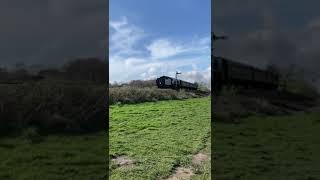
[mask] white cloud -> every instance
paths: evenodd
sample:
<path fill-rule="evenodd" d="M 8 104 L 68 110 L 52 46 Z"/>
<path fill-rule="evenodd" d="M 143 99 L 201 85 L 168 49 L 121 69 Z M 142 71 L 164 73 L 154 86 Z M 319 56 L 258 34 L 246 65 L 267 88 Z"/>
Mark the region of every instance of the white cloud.
<path fill-rule="evenodd" d="M 165 38 L 157 39 L 151 42 L 147 47 L 153 59 L 161 59 L 183 54 L 201 53 L 205 53 L 210 54 L 210 47 L 211 41 L 210 37 L 204 37 L 202 38 L 198 38 L 189 42 L 184 42 L 174 43 L 170 40 Z"/>
<path fill-rule="evenodd" d="M 187 80 L 207 83 L 211 76 L 209 78 L 206 70 L 202 70 L 198 68 L 199 64 L 210 61 L 210 37 L 195 38 L 191 41 L 179 42 L 166 38 L 159 38 L 149 41 L 149 45 L 145 46 L 138 41 L 146 37 L 146 33 L 140 28 L 130 23 L 125 16 L 123 18 L 117 21 L 110 21 L 110 27 L 113 31 L 110 35 L 110 52 L 109 56 L 110 70 L 110 82 L 126 82 L 132 80 L 142 79 L 144 80 L 156 78 L 163 75 L 174 76 L 177 69 L 187 68 L 188 70 L 184 69 L 182 78 L 187 78 Z M 142 48 L 146 46 L 146 50 Z M 181 55 L 187 55 L 185 56 L 179 56 Z"/>
<path fill-rule="evenodd" d="M 182 46 L 177 44 L 173 44 L 172 42 L 167 39 L 158 39 L 154 41 L 146 48 L 150 51 L 150 52 L 153 59 L 167 58 L 168 57 L 177 55 L 187 50 Z"/>
<path fill-rule="evenodd" d="M 211 41 L 211 37 L 204 37 L 199 40 L 199 44 L 202 45 L 208 46 L 209 45 L 210 47 Z"/>
<path fill-rule="evenodd" d="M 113 31 L 111 34 L 110 42 L 111 46 L 110 50 L 119 54 L 133 54 L 138 53 L 140 52 L 134 49 L 135 44 L 145 36 L 145 34 L 143 30 L 139 28 L 132 24 L 129 24 L 127 19 L 126 17 L 122 17 L 122 19 L 118 21 L 110 21 L 109 25 L 110 27 Z"/>
<path fill-rule="evenodd" d="M 192 82 L 205 83 L 209 89 L 211 85 L 211 68 L 210 66 L 206 68 L 206 69 L 198 71 L 194 70 L 186 72 L 181 75 L 181 78 L 187 81 Z"/>
<path fill-rule="evenodd" d="M 174 76 L 174 72 L 180 68 L 188 66 L 188 67 L 192 68 L 193 65 L 199 62 L 199 58 L 195 58 L 183 59 L 179 58 L 167 60 L 157 60 L 151 61 L 147 58 L 143 59 L 135 58 L 125 58 L 113 56 L 114 57 L 110 57 L 110 81 L 113 82 L 115 81 L 120 82 L 126 82 L 132 80 L 142 79 L 144 80 L 151 79 L 155 79 L 155 78 L 163 75 Z M 206 82 L 206 79 L 200 80 L 198 77 L 197 81 L 201 81 Z M 189 74 L 184 71 L 183 74 Z M 197 72 L 195 69 L 191 71 Z M 206 78 L 205 76 L 202 77 Z"/>
<path fill-rule="evenodd" d="M 122 27 L 128 24 L 127 19 L 126 17 L 122 17 L 122 19 L 118 21 L 110 21 L 110 23 L 109 23 L 111 27 L 115 29 L 117 31 L 121 31 L 121 27 Z"/>

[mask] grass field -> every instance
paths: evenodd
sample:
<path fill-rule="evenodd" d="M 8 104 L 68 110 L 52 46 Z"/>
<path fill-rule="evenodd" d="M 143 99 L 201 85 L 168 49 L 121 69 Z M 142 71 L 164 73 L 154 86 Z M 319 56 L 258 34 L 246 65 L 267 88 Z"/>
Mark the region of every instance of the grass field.
<path fill-rule="evenodd" d="M 214 157 L 213 167 L 215 179 L 223 180 L 236 179 L 241 179 L 245 180 L 252 179 L 273 179 L 278 180 L 288 179 L 293 180 L 297 179 L 302 180 L 320 179 L 320 142 L 319 138 L 320 132 L 320 113 L 312 113 L 306 114 L 302 113 L 297 115 L 270 117 L 254 117 L 242 119 L 238 121 L 240 123 L 230 123 L 214 122 L 213 140 L 214 144 L 213 158 Z"/>
<path fill-rule="evenodd" d="M 131 165 L 127 165 L 121 166 L 113 161 L 111 161 L 109 166 L 110 178 L 114 180 L 121 179 L 131 180 L 144 179 L 148 180 L 167 177 L 171 175 L 176 167 L 189 167 L 192 163 L 192 155 L 205 148 L 207 142 L 210 137 L 210 131 L 211 111 L 210 98 L 198 98 L 194 99 L 165 101 L 136 104 L 134 105 L 110 106 L 110 118 L 109 141 L 110 152 L 109 153 L 110 159 L 115 159 L 121 157 L 131 161 Z M 209 171 L 208 164 L 204 168 Z M 201 173 L 206 173 L 200 170 Z"/>
<path fill-rule="evenodd" d="M 0 139 L 0 179 L 11 180 L 40 180 L 44 179 L 49 180 L 66 179 L 89 180 L 101 180 L 106 179 L 105 175 L 107 170 L 106 165 L 107 164 L 105 154 L 107 138 L 105 132 L 102 132 L 88 135 L 76 136 L 51 136 L 45 137 L 43 141 L 37 144 L 30 144 L 23 137 L 11 138 L 4 138 Z"/>
<path fill-rule="evenodd" d="M 191 178 L 194 180 L 207 180 L 211 179 L 211 157 L 209 158 L 209 159 L 199 166 L 194 166 L 196 170 L 196 174 Z M 211 155 L 211 136 L 208 140 L 206 145 L 205 148 L 200 151 L 200 153 L 207 154 L 208 156 L 212 156 Z"/>

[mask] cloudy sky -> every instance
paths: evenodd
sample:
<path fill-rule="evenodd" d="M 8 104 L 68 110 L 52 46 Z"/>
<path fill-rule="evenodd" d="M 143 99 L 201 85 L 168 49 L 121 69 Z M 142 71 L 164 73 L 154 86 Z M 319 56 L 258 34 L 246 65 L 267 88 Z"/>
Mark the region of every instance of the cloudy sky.
<path fill-rule="evenodd" d="M 0 20 L 1 24 L 0 33 L 0 66 L 11 66 L 22 62 L 27 65 L 38 66 L 49 66 L 60 65 L 73 58 L 78 57 L 105 57 L 105 51 L 107 24 L 107 1 L 101 0 L 35 0 L 31 1 L 17 0 L 0 0 Z"/>
<path fill-rule="evenodd" d="M 219 56 L 224 56 L 242 62 L 258 66 L 262 68 L 269 64 L 274 64 L 282 68 L 289 70 L 295 69 L 301 72 L 301 77 L 305 76 L 308 79 L 312 81 L 320 88 L 320 70 L 320 12 L 318 8 L 320 5 L 320 1 L 316 0 L 298 1 L 300 0 L 245 0 L 241 1 L 237 0 L 215 0 L 213 11 L 213 27 L 216 34 L 224 34 L 229 36 L 229 40 L 223 41 L 217 41 L 215 45 L 216 49 L 214 53 Z"/>
<path fill-rule="evenodd" d="M 109 4 L 110 8 L 109 29 L 109 42 L 110 82 L 125 82 L 138 79 L 152 79 L 164 75 L 174 77 L 176 70 L 182 72 L 181 79 L 189 81 L 198 81 L 209 83 L 211 78 L 210 61 L 210 55 L 211 41 L 210 37 L 211 27 L 211 21 L 210 0 L 204 0 L 200 1 L 196 0 L 163 0 L 159 1 L 141 0 L 137 1 L 127 0 L 110 0 Z"/>

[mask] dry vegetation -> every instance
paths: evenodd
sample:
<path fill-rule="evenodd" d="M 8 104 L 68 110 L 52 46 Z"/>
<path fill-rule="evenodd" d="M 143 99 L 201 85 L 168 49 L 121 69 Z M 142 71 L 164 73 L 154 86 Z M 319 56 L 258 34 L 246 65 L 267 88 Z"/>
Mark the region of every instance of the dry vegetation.
<path fill-rule="evenodd" d="M 155 87 L 149 88 L 150 87 L 143 88 L 124 86 L 125 87 L 120 87 L 110 88 L 109 91 L 109 103 L 112 104 L 131 104 L 145 102 L 149 102 L 163 100 L 185 99 L 187 98 L 200 97 L 194 93 L 181 90 L 182 91 L 177 91 L 169 89 L 159 89 Z"/>
<path fill-rule="evenodd" d="M 190 92 L 183 90 L 178 91 L 170 89 L 160 89 L 156 87 L 155 80 L 141 81 L 143 80 L 135 80 L 128 83 L 119 85 L 117 84 L 110 85 L 109 94 L 109 102 L 112 106 L 112 104 L 130 104 L 146 102 L 152 102 L 162 100 L 176 100 L 181 99 L 194 98 L 204 96 L 193 92 Z"/>
<path fill-rule="evenodd" d="M 319 98 L 319 94 L 316 88 L 309 83 L 301 79 L 295 78 L 285 78 L 281 79 L 279 88 L 277 90 L 255 89 L 246 88 L 238 87 L 230 86 L 232 87 L 223 87 L 220 92 L 216 92 L 216 96 L 214 98 L 214 108 L 215 120 L 230 121 L 234 121 L 239 118 L 244 117 L 255 115 L 281 115 L 290 114 L 297 111 L 305 111 L 310 108 L 317 105 L 317 101 Z"/>
<path fill-rule="evenodd" d="M 47 82 L 43 81 L 30 84 L 29 83 L 16 85 L 2 85 L 1 91 L 0 114 L 1 132 L 4 133 L 18 131 L 30 126 L 34 126 L 45 132 L 59 132 L 87 130 L 94 129 L 105 123 L 103 122 L 98 122 L 104 119 L 105 111 L 102 105 L 106 97 L 104 97 L 105 89 L 103 86 L 94 85 L 74 84 L 75 85 Z"/>
<path fill-rule="evenodd" d="M 301 78 L 294 78 L 290 77 L 292 78 L 283 78 L 280 82 L 280 88 L 281 90 L 289 92 L 307 97 L 308 98 L 313 98 L 319 96 L 319 92 L 314 85 Z"/>
<path fill-rule="evenodd" d="M 67 64 L 61 69 L 42 70 L 37 75 L 33 75 L 22 69 L 11 72 L 2 71 L 0 90 L 0 134 L 7 134 L 12 133 L 14 134 L 23 132 L 26 129 L 31 127 L 36 129 L 40 133 L 64 133 L 87 132 L 103 130 L 101 124 L 105 124 L 105 106 L 107 98 L 105 79 L 106 72 L 103 61 L 96 59 L 78 59 Z"/>

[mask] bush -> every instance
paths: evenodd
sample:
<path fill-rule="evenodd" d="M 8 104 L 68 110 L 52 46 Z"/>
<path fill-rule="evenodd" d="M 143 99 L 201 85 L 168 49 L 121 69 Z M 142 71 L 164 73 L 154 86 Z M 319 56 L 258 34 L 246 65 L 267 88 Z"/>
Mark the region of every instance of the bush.
<path fill-rule="evenodd" d="M 187 92 L 183 90 L 178 91 L 170 89 L 159 89 L 155 87 L 147 87 L 143 88 L 127 86 L 122 86 L 124 87 L 114 87 L 109 89 L 109 104 L 129 104 L 136 103 L 149 102 L 163 100 L 184 99 L 188 98 L 199 97 L 199 95 L 195 95 L 195 94 L 191 92 Z"/>
<path fill-rule="evenodd" d="M 37 128 L 33 127 L 30 127 L 24 130 L 26 131 L 23 132 L 23 136 L 27 141 L 28 143 L 33 144 L 40 143 L 42 141 L 42 137 L 41 136 L 38 132 Z"/>
<path fill-rule="evenodd" d="M 290 78 L 292 79 L 281 79 L 280 82 L 280 88 L 281 90 L 289 92 L 307 97 L 314 98 L 320 95 L 316 87 L 310 83 L 302 79 L 294 78 Z"/>
<path fill-rule="evenodd" d="M 134 80 L 130 82 L 129 81 L 128 86 L 135 87 L 137 87 L 142 88 L 147 87 L 151 88 L 152 87 L 156 87 L 156 81 L 154 80 L 144 80 L 146 81 L 140 80 Z"/>
<path fill-rule="evenodd" d="M 239 90 L 236 86 L 223 86 L 220 92 L 220 95 L 223 96 L 228 97 L 232 97 L 237 95 Z"/>
<path fill-rule="evenodd" d="M 96 84 L 80 84 L 68 82 L 62 83 L 63 82 L 41 81 L 42 82 L 18 84 L 2 84 L 0 90 L 0 127 L 3 134 L 22 132 L 26 128 L 30 126 L 36 127 L 40 133 L 53 133 L 86 132 L 91 131 L 102 130 L 105 128 L 100 125 L 105 123 L 106 115 L 106 88 L 104 85 Z"/>

